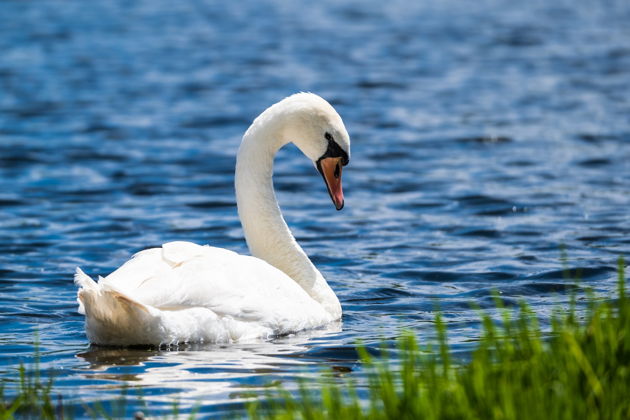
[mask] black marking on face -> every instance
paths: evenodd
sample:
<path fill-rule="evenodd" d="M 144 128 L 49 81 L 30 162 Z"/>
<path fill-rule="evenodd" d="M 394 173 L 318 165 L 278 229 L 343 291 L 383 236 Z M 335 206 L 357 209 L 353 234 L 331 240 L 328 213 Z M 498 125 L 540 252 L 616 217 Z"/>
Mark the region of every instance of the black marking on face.
<path fill-rule="evenodd" d="M 326 132 L 325 134 L 325 138 L 328 142 L 327 150 L 318 160 L 318 161 L 322 159 L 332 157 L 340 157 L 343 166 L 346 166 L 349 162 L 349 158 L 347 152 L 342 149 L 330 133 Z"/>

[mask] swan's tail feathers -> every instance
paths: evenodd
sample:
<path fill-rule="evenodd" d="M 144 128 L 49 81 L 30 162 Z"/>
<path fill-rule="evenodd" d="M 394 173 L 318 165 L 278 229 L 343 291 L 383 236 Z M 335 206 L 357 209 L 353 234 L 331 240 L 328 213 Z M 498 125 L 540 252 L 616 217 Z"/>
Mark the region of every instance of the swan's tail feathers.
<path fill-rule="evenodd" d="M 77 301 L 79 305 L 78 312 L 85 315 L 85 308 L 80 296 L 82 290 L 95 290 L 98 288 L 98 284 L 83 272 L 81 268 L 77 267 L 74 277 L 74 282 L 79 288 L 79 292 L 77 296 Z"/>
<path fill-rule="evenodd" d="M 81 268 L 77 267 L 74 277 L 74 284 L 82 288 L 89 289 L 93 289 L 98 287 L 97 283 L 84 273 Z"/>
<path fill-rule="evenodd" d="M 106 296 L 114 301 L 118 307 L 115 309 L 123 309 L 126 314 L 131 315 L 140 315 L 144 316 L 150 314 L 148 307 L 138 302 L 118 291 L 114 289 L 107 286 L 103 286 L 102 289 L 102 295 Z"/>
<path fill-rule="evenodd" d="M 79 287 L 78 296 L 79 306 L 79 312 L 86 315 L 86 332 L 91 342 L 95 344 L 109 344 L 130 345 L 142 342 L 142 336 L 148 333 L 147 326 L 152 324 L 151 320 L 155 315 L 156 309 L 138 302 L 104 282 L 96 283 L 78 268 L 75 277 L 75 282 Z"/>

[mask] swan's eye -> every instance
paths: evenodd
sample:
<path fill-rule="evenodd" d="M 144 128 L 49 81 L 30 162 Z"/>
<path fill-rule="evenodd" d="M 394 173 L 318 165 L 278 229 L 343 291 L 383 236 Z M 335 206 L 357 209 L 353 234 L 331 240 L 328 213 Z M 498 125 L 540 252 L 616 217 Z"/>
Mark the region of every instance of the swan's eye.
<path fill-rule="evenodd" d="M 328 142 L 327 148 L 326 152 L 319 158 L 321 159 L 329 157 L 337 157 L 341 158 L 341 165 L 346 166 L 349 161 L 347 152 L 342 149 L 329 132 L 326 132 L 324 136 Z M 341 170 L 341 167 L 338 168 Z"/>

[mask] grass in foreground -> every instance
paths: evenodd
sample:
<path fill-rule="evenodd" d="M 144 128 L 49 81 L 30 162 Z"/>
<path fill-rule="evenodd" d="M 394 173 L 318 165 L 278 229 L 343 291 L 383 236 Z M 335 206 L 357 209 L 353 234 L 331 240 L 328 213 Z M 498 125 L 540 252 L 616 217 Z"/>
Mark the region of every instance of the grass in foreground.
<path fill-rule="evenodd" d="M 447 329 L 439 314 L 435 317 L 438 336 L 437 353 L 421 348 L 413 334 L 405 333 L 398 341 L 402 361 L 394 366 L 389 364 L 386 351 L 379 357 L 372 357 L 364 348 L 360 350 L 362 364 L 368 373 L 368 397 L 360 399 L 355 385 L 349 380 L 344 380 L 341 385 L 322 385 L 313 391 L 303 387 L 297 397 L 281 390 L 273 392 L 265 401 L 249 404 L 248 413 L 254 419 L 478 419 L 630 419 L 630 300 L 626 294 L 623 261 L 619 259 L 618 299 L 607 301 L 598 301 L 590 295 L 585 317 L 579 321 L 573 295 L 568 313 L 554 315 L 550 333 L 543 334 L 532 311 L 523 303 L 515 318 L 512 311 L 503 308 L 503 321 L 499 327 L 487 316 L 482 315 L 483 335 L 469 362 L 462 364 L 453 363 L 447 340 Z M 51 397 L 52 382 L 42 383 L 36 366 L 35 372 L 20 371 L 20 386 L 17 397 L 7 398 L 0 382 L 0 419 L 27 418 L 63 419 L 73 415 L 58 400 L 56 405 Z M 120 418 L 117 414 L 94 405 L 86 407 L 86 411 L 92 418 Z"/>
<path fill-rule="evenodd" d="M 551 332 L 544 337 L 533 313 L 524 303 L 514 319 L 510 310 L 503 309 L 503 322 L 499 327 L 487 316 L 483 316 L 483 335 L 469 362 L 462 365 L 452 363 L 446 336 L 446 326 L 438 314 L 436 321 L 440 357 L 422 350 L 413 334 L 406 334 L 397 341 L 402 355 L 401 363 L 395 368 L 389 365 L 387 354 L 375 359 L 364 350 L 360 353 L 363 364 L 368 373 L 369 399 L 361 402 L 355 386 L 349 381 L 343 385 L 322 385 L 315 391 L 302 387 L 297 398 L 282 390 L 273 395 L 267 404 L 256 403 L 249 407 L 250 417 L 257 419 L 364 419 L 630 419 L 630 301 L 626 295 L 623 262 L 620 258 L 617 300 L 598 302 L 589 295 L 589 306 L 583 320 L 578 320 L 574 295 L 568 313 L 554 315 Z"/>

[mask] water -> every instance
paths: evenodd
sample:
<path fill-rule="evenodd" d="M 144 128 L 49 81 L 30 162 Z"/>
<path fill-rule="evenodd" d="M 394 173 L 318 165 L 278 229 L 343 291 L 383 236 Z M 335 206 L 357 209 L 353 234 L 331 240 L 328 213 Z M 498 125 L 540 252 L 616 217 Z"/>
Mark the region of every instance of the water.
<path fill-rule="evenodd" d="M 33 363 L 35 337 L 39 336 L 42 367 L 56 377 L 54 392 L 79 408 L 81 401 L 112 401 L 127 387 L 143 386 L 144 398 L 153 411 L 168 410 L 175 399 L 186 410 L 201 401 L 203 414 L 219 415 L 241 407 L 246 397 L 275 382 L 294 389 L 296 381 L 323 369 L 361 378 L 353 342 L 360 337 L 369 344 L 393 339 L 404 326 L 429 336 L 437 305 L 446 313 L 455 352 L 471 350 L 480 332 L 473 303 L 490 309 L 492 290 L 498 290 L 508 305 L 525 299 L 544 320 L 567 299 L 559 247 L 566 246 L 570 267 L 580 270 L 582 281 L 606 297 L 615 289 L 615 259 L 630 252 L 630 7 L 623 1 L 529 2 L 525 5 L 507 1 L 453 2 L 321 2 L 298 5 L 283 2 L 115 1 L 72 2 L 45 0 L 30 2 L 6 1 L 0 4 L 0 374 L 11 394 L 19 363 Z M 294 147 L 282 150 L 277 160 L 275 182 L 282 209 L 297 238 L 339 295 L 344 309 L 343 325 L 257 344 L 225 346 L 191 346 L 172 351 L 89 348 L 76 306 L 72 274 L 77 265 L 92 275 L 106 275 L 139 250 L 173 240 L 187 240 L 247 252 L 238 220 L 232 188 L 235 153 L 242 134 L 256 114 L 281 98 L 299 90 L 313 90 L 331 101 L 343 117 L 353 140 L 351 165 L 344 171 L 346 209 L 335 213 L 320 177 Z"/>

